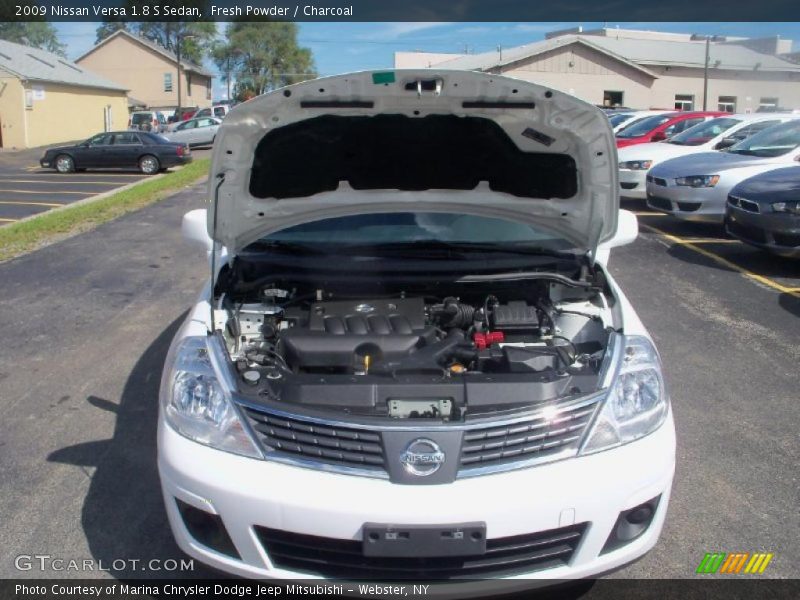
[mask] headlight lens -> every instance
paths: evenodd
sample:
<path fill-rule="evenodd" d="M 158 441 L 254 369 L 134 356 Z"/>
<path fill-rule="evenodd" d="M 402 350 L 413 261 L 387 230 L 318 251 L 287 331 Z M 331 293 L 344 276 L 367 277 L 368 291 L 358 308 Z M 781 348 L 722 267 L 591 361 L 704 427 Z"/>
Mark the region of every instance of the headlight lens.
<path fill-rule="evenodd" d="M 787 213 L 795 215 L 800 215 L 800 201 L 789 201 L 787 202 L 782 202 L 772 203 L 772 210 L 775 212 Z"/>
<path fill-rule="evenodd" d="M 623 351 L 610 387 L 608 395 L 597 419 L 581 450 L 583 454 L 592 453 L 630 442 L 652 433 L 664 422 L 667 414 L 669 401 L 664 386 L 660 361 L 655 348 L 650 340 L 642 336 L 622 336 Z"/>
<path fill-rule="evenodd" d="M 697 188 L 706 187 L 714 187 L 718 182 L 721 176 L 717 175 L 693 175 L 691 176 L 676 178 L 676 185 L 681 186 L 685 186 Z"/>
<path fill-rule="evenodd" d="M 647 170 L 652 167 L 653 161 L 651 160 L 638 160 L 633 161 L 627 161 L 619 163 L 619 168 L 623 169 L 632 170 Z"/>
<path fill-rule="evenodd" d="M 167 423 L 180 434 L 199 443 L 239 455 L 260 458 L 261 454 L 240 421 L 237 411 L 223 387 L 217 374 L 211 356 L 213 339 L 199 336 L 183 338 L 170 355 L 161 388 L 161 401 Z"/>

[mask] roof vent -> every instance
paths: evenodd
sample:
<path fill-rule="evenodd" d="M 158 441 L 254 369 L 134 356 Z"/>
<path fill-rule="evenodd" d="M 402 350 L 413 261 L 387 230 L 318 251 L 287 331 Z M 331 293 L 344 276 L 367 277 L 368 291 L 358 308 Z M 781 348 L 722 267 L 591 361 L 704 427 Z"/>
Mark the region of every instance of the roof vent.
<path fill-rule="evenodd" d="M 63 65 L 79 73 L 83 73 L 83 71 L 76 66 L 62 60 L 57 61 Z"/>
<path fill-rule="evenodd" d="M 27 53 L 27 56 L 51 68 L 55 68 L 55 65 L 44 60 L 30 53 Z"/>

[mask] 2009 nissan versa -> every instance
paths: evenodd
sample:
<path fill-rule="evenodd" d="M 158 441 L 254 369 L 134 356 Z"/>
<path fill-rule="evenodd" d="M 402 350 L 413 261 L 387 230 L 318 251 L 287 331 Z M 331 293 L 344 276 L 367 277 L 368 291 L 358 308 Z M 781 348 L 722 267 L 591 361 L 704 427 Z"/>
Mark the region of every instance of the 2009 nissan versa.
<path fill-rule="evenodd" d="M 636 217 L 619 209 L 615 141 L 606 117 L 598 108 L 543 86 L 482 73 L 426 70 L 351 73 L 290 86 L 235 107 L 220 127 L 213 152 L 208 210 L 192 211 L 184 217 L 184 234 L 209 250 L 212 278 L 171 345 L 162 379 L 158 441 L 160 477 L 172 531 L 184 552 L 221 570 L 247 577 L 376 579 L 575 578 L 601 574 L 639 558 L 656 544 L 666 515 L 675 463 L 675 433 L 659 356 L 647 331 L 606 267 L 611 249 L 636 239 Z"/>

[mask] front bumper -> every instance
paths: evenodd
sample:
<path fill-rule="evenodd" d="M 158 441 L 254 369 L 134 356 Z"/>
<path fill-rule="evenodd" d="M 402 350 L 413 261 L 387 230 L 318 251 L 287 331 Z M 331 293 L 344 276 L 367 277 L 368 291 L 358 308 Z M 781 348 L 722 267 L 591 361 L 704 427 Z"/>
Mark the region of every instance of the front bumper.
<path fill-rule="evenodd" d="M 619 448 L 521 470 L 459 480 L 443 485 L 399 485 L 383 480 L 331 473 L 242 457 L 209 448 L 182 437 L 162 421 L 159 425 L 159 473 L 172 532 L 183 552 L 222 571 L 253 578 L 308 578 L 314 575 L 276 567 L 258 537 L 256 526 L 338 540 L 361 540 L 365 522 L 416 525 L 485 522 L 487 540 L 551 530 L 586 523 L 582 539 L 566 565 L 517 574 L 513 578 L 568 579 L 588 577 L 615 569 L 641 557 L 656 544 L 665 518 L 675 466 L 675 435 L 671 412 L 662 427 L 645 438 Z M 180 514 L 176 500 L 220 516 L 241 559 L 232 558 L 197 542 L 189 533 Z M 619 549 L 600 554 L 621 512 L 660 496 L 660 501 L 648 530 Z"/>
<path fill-rule="evenodd" d="M 721 182 L 714 187 L 706 188 L 696 188 L 675 185 L 673 180 L 654 177 L 650 175 L 646 184 L 647 206 L 652 209 L 670 214 L 680 219 L 688 221 L 722 223 L 725 212 L 725 203 L 729 188 Z"/>
<path fill-rule="evenodd" d="M 646 199 L 646 170 L 639 170 L 619 169 L 619 174 L 620 196 L 628 198 L 640 199 L 642 200 Z"/>
<path fill-rule="evenodd" d="M 736 238 L 746 243 L 785 257 L 800 257 L 800 216 L 773 212 L 769 213 L 756 213 L 740 209 L 729 204 L 726 208 L 725 221 L 726 232 Z"/>

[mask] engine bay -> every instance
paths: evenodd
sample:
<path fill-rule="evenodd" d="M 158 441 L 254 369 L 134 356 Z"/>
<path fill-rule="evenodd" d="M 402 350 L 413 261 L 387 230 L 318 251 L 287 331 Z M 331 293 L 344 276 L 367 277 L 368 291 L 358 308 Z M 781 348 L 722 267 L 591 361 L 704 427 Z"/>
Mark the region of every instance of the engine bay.
<path fill-rule="evenodd" d="M 605 295 L 595 287 L 577 288 L 547 280 L 448 284 L 448 294 L 440 296 L 412 285 L 379 294 L 358 291 L 358 286 L 315 286 L 283 277 L 242 293 L 221 293 L 214 312 L 218 327 L 223 330 L 242 396 L 252 402 L 265 401 L 362 416 L 449 421 L 513 411 L 572 396 L 581 396 L 597 390 L 599 371 L 611 329 Z"/>

